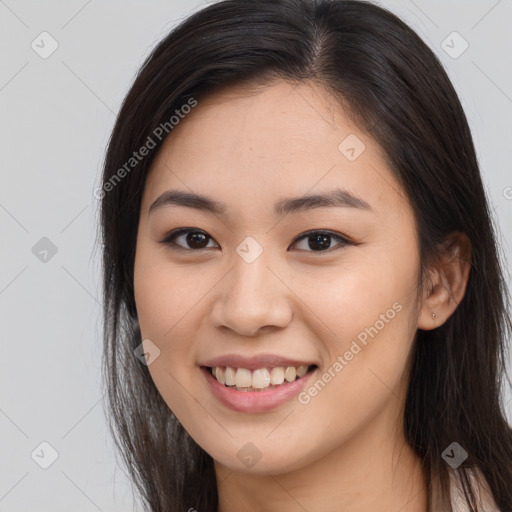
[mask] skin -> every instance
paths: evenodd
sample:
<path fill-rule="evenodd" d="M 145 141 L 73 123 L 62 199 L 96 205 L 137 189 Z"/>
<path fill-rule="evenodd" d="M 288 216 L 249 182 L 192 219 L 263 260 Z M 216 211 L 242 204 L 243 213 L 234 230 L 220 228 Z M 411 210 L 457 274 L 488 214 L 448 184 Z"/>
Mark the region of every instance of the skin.
<path fill-rule="evenodd" d="M 145 184 L 137 239 L 134 285 L 141 335 L 159 348 L 160 354 L 148 367 L 159 393 L 191 436 L 214 460 L 219 496 L 219 511 L 314 511 L 372 512 L 376 510 L 427 512 L 426 479 L 414 454 L 404 440 L 402 423 L 411 352 L 417 329 L 437 328 L 451 315 L 464 295 L 469 269 L 469 243 L 463 235 L 454 233 L 451 245 L 429 273 L 430 282 L 421 295 L 418 290 L 420 266 L 416 225 L 412 210 L 376 143 L 347 117 L 337 102 L 318 85 L 306 82 L 296 87 L 278 80 L 257 90 L 229 89 L 203 100 L 169 135 L 155 159 Z M 206 359 L 230 353 L 248 355 L 270 353 L 317 362 L 319 377 L 350 348 L 352 341 L 398 302 L 402 308 L 346 365 L 307 405 L 294 398 L 271 412 L 247 414 L 227 409 L 206 389 L 198 364 Z M 273 204 L 284 198 L 328 191 L 340 186 L 369 203 L 372 211 L 345 207 L 322 207 L 274 218 Z M 168 188 L 203 194 L 227 204 L 226 217 L 182 206 L 166 206 L 148 214 L 149 205 Z M 182 226 L 206 231 L 208 247 L 202 251 L 189 246 L 184 235 L 174 241 L 188 250 L 179 251 L 159 242 L 171 231 Z M 356 243 L 343 245 L 334 237 L 324 251 L 314 251 L 300 235 L 312 229 L 331 231 Z M 337 147 L 350 134 L 356 134 L 367 148 L 352 162 Z M 235 250 L 250 235 L 263 247 L 262 255 L 248 264 Z M 236 455 L 250 441 L 262 455 L 253 467 L 246 467 Z"/>

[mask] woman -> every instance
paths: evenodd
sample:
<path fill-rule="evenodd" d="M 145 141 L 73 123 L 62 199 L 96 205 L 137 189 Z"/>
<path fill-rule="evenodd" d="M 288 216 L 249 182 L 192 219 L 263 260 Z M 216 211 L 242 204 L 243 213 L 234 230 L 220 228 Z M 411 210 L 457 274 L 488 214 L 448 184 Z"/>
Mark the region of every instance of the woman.
<path fill-rule="evenodd" d="M 454 89 L 436 57 L 411 29 L 384 8 L 358 1 L 225 0 L 190 16 L 157 45 L 142 67 L 119 112 L 106 155 L 101 196 L 105 319 L 104 377 L 112 426 L 119 448 L 149 511 L 370 511 L 512 510 L 512 433 L 499 398 L 505 367 L 505 340 L 511 326 L 506 310 L 508 302 L 491 219 L 468 124 Z"/>

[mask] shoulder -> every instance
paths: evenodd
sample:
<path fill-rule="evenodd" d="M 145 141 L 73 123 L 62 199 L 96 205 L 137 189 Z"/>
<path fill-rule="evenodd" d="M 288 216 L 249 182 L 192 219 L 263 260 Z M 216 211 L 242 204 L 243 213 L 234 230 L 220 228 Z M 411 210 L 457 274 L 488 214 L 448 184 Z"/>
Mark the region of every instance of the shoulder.
<path fill-rule="evenodd" d="M 476 497 L 479 510 L 486 512 L 500 512 L 492 496 L 492 494 L 482 473 L 477 469 L 467 469 L 472 489 Z M 463 489 L 455 470 L 450 470 L 450 486 L 451 502 L 454 512 L 469 512 L 468 504 L 465 498 Z"/>

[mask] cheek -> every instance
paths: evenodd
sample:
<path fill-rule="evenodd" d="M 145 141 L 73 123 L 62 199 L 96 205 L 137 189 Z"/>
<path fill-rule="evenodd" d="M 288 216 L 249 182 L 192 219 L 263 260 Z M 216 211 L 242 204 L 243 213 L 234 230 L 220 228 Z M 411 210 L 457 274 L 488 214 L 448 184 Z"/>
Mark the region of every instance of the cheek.
<path fill-rule="evenodd" d="M 349 410 L 355 425 L 382 407 L 384 403 L 395 395 L 402 397 L 406 383 L 405 373 L 414 335 L 414 286 L 410 285 L 417 280 L 415 261 L 374 257 L 361 258 L 337 269 L 329 268 L 330 280 L 302 277 L 295 281 L 306 297 L 304 301 L 322 321 L 324 335 L 320 347 L 328 352 L 320 377 L 321 381 L 305 392 L 304 401 L 316 402 L 315 408 L 325 412 L 319 416 L 329 417 L 327 413 L 335 402 L 341 406 L 334 415 L 347 426 L 346 414 Z M 319 288 L 319 282 L 327 284 Z"/>
<path fill-rule="evenodd" d="M 367 255 L 342 262 L 337 266 L 327 267 L 308 274 L 298 272 L 293 276 L 294 290 L 307 307 L 307 318 L 315 319 L 325 332 L 324 342 L 327 341 L 333 356 L 347 350 L 352 340 L 358 338 L 364 343 L 365 339 L 371 339 L 376 327 L 378 334 L 391 331 L 403 320 L 404 312 L 398 313 L 397 309 L 403 309 L 412 299 L 410 283 L 416 279 L 414 265 L 402 261 L 399 266 L 388 261 Z"/>
<path fill-rule="evenodd" d="M 340 418 L 349 410 L 355 419 L 363 417 L 393 394 L 401 395 L 405 384 L 404 375 L 411 350 L 414 333 L 410 329 L 410 315 L 413 310 L 399 300 L 392 302 L 393 296 L 389 300 L 378 303 L 363 302 L 359 305 L 354 298 L 350 303 L 351 315 L 344 316 L 344 310 L 337 310 L 337 316 L 332 317 L 332 326 L 336 333 L 336 337 L 327 337 L 322 340 L 328 351 L 328 358 L 318 377 L 320 381 L 306 391 L 303 403 L 310 399 L 317 401 L 317 406 L 328 411 L 334 402 L 343 406 Z"/>
<path fill-rule="evenodd" d="M 201 292 L 200 281 L 188 271 L 166 261 L 161 251 L 147 248 L 145 244 L 141 244 L 137 248 L 134 271 L 134 290 L 136 306 L 141 330 L 143 337 L 158 340 L 162 342 L 176 337 L 176 330 L 180 329 L 180 324 L 186 316 L 193 304 L 197 302 Z"/>
<path fill-rule="evenodd" d="M 197 295 L 201 292 L 197 287 L 192 286 L 179 270 L 171 267 L 142 247 L 137 252 L 134 271 L 134 289 L 137 312 L 145 350 L 158 350 L 158 355 L 147 367 L 157 389 L 168 406 L 182 422 L 197 413 L 195 403 L 184 390 L 191 389 L 196 370 L 193 346 L 190 342 L 191 327 L 186 324 L 192 306 L 197 303 Z"/>

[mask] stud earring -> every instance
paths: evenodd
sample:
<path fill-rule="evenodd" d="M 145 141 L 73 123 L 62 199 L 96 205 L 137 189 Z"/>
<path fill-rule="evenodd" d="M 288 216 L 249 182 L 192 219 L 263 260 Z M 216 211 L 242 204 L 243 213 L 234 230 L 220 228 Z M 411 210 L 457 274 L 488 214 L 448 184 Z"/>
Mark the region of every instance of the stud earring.
<path fill-rule="evenodd" d="M 435 319 L 437 315 L 436 314 L 435 312 L 432 312 L 432 319 Z"/>

